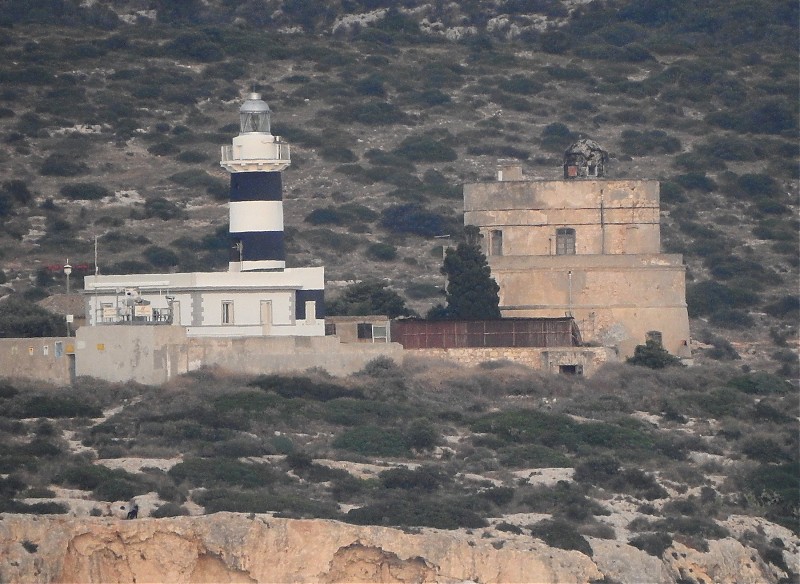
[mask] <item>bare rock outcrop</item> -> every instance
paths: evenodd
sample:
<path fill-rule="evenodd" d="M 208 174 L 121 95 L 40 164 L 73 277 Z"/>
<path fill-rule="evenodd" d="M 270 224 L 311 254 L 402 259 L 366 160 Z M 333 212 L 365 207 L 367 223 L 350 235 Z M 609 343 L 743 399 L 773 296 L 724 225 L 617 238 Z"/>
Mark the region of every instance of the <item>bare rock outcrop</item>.
<path fill-rule="evenodd" d="M 486 533 L 424 529 L 411 533 L 392 528 L 353 525 L 327 520 L 297 520 L 251 515 L 220 513 L 205 516 L 127 521 L 114 518 L 14 515 L 0 515 L 0 582 L 7 584 L 23 583 L 158 582 L 184 583 L 193 582 L 236 583 L 272 582 L 313 583 L 359 582 L 388 583 L 418 582 L 457 583 L 477 582 L 586 583 L 595 581 L 672 583 L 676 582 L 761 583 L 776 582 L 779 576 L 754 551 L 731 538 L 709 542 L 709 552 L 700 552 L 676 543 L 658 559 L 620 541 L 591 539 L 593 559 L 578 552 L 551 548 L 533 538 L 505 533 L 485 538 Z"/>
<path fill-rule="evenodd" d="M 346 582 L 529 582 L 584 583 L 604 578 L 590 558 L 577 552 L 554 549 L 529 538 L 511 539 L 498 550 L 480 537 L 458 532 L 427 530 L 412 534 L 396 529 L 371 526 L 358 526 L 323 520 L 294 520 L 221 513 L 207 516 L 125 521 L 108 518 L 80 518 L 5 515 L 0 522 L 0 556 L 7 560 L 0 564 L 0 580 L 6 584 L 43 582 L 214 582 L 218 583 L 261 582 L 323 583 Z"/>

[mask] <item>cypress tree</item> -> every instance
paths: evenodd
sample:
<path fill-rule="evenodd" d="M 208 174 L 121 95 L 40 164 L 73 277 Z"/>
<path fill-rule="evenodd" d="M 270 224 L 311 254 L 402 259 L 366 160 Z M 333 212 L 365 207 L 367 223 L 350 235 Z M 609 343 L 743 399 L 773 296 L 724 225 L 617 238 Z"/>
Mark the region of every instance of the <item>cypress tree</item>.
<path fill-rule="evenodd" d="M 499 286 L 492 277 L 486 258 L 479 245 L 479 232 L 475 226 L 466 226 L 465 231 L 465 242 L 459 243 L 456 249 L 447 249 L 441 273 L 447 275 L 448 281 L 446 296 L 447 305 L 446 312 L 447 319 L 499 319 L 501 316 L 499 308 Z"/>

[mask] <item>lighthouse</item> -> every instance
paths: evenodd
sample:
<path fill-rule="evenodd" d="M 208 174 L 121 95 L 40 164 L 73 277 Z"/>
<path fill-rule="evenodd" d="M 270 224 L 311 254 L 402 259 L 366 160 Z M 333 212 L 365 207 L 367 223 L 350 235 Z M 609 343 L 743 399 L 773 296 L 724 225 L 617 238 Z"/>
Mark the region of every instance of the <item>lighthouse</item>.
<path fill-rule="evenodd" d="M 250 93 L 239 109 L 240 131 L 229 146 L 222 146 L 220 165 L 230 173 L 229 218 L 230 252 L 228 270 L 223 272 L 206 272 L 86 276 L 84 284 L 88 302 L 88 321 L 92 326 L 122 323 L 170 325 L 181 327 L 189 337 L 270 337 L 325 336 L 324 267 L 286 267 L 281 172 L 290 165 L 289 145 L 271 133 L 269 106 L 258 93 Z M 122 291 L 138 298 L 138 304 L 129 306 L 119 301 Z"/>
<path fill-rule="evenodd" d="M 250 93 L 240 108 L 240 134 L 232 139 L 232 145 L 222 147 L 220 165 L 230 173 L 229 233 L 231 238 L 229 268 L 230 272 L 265 271 L 279 271 L 285 269 L 285 255 L 281 172 L 291 164 L 289 145 L 279 137 L 271 134 L 271 110 L 259 93 Z"/>

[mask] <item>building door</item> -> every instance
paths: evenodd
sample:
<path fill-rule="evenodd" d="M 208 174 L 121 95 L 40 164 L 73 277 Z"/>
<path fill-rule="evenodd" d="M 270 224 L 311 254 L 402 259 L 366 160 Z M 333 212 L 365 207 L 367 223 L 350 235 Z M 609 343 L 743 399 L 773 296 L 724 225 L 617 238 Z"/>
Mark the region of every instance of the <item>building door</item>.
<path fill-rule="evenodd" d="M 172 325 L 179 326 L 181 325 L 180 301 L 173 301 L 171 304 L 171 311 Z"/>
<path fill-rule="evenodd" d="M 271 326 L 273 317 L 272 312 L 272 300 L 262 300 L 260 304 L 260 320 L 262 327 L 262 335 L 269 335 L 271 330 Z"/>

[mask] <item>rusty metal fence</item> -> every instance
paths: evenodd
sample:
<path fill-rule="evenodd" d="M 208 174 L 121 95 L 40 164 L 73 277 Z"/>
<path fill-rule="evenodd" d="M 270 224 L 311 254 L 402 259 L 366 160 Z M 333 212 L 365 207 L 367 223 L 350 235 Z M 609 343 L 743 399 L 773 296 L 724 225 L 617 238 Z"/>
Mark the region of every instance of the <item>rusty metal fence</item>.
<path fill-rule="evenodd" d="M 413 319 L 404 319 L 392 321 L 391 328 L 391 340 L 400 344 L 406 349 L 500 347 L 564 347 L 579 346 L 581 342 L 580 332 L 572 317 L 561 318 L 512 318 L 496 320 L 470 321 L 433 321 Z"/>

